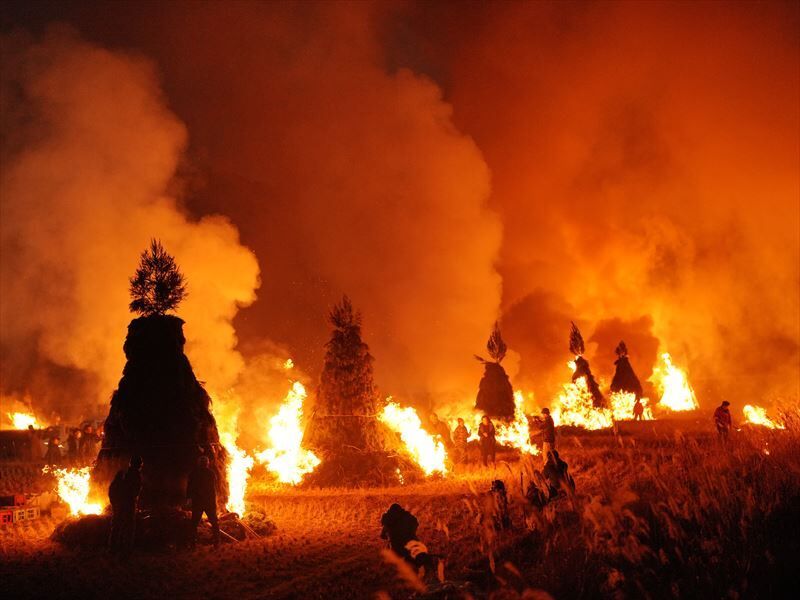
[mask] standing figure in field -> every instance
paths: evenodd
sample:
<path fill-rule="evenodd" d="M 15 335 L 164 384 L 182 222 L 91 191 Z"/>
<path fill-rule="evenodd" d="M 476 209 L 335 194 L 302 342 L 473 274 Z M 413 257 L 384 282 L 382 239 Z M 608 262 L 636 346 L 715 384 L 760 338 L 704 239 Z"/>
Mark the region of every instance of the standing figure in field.
<path fill-rule="evenodd" d="M 573 478 L 569 475 L 567 463 L 560 458 L 557 451 L 553 450 L 549 455 L 543 470 L 543 475 L 548 485 L 551 500 L 556 497 L 563 491 L 569 494 L 575 489 L 575 484 Z"/>
<path fill-rule="evenodd" d="M 634 394 L 637 401 L 643 396 L 642 386 L 631 365 L 629 360 L 627 347 L 624 341 L 620 341 L 615 351 L 618 358 L 615 362 L 616 370 L 610 386 L 611 392 L 624 392 Z"/>
<path fill-rule="evenodd" d="M 551 417 L 549 408 L 546 407 L 542 409 L 542 415 L 541 419 L 537 419 L 538 427 L 531 432 L 531 438 L 541 436 L 542 454 L 543 461 L 547 461 L 551 451 L 555 449 L 555 425 L 552 417 Z"/>
<path fill-rule="evenodd" d="M 435 558 L 428 553 L 427 549 L 417 536 L 417 531 L 419 524 L 417 519 L 412 513 L 402 508 L 398 503 L 393 503 L 387 511 L 381 518 L 382 531 L 381 538 L 389 541 L 391 549 L 399 556 L 410 564 L 418 568 L 432 566 Z"/>
<path fill-rule="evenodd" d="M 463 463 L 468 462 L 468 441 L 470 434 L 469 430 L 466 427 L 463 418 L 457 418 L 457 425 L 453 432 L 452 436 L 455 451 L 454 456 L 456 462 Z"/>
<path fill-rule="evenodd" d="M 640 398 L 637 397 L 633 409 L 633 418 L 635 421 L 639 421 L 643 420 L 644 407 L 642 403 Z"/>
<path fill-rule="evenodd" d="M 600 408 L 605 407 L 606 403 L 605 399 L 592 373 L 588 362 L 583 356 L 585 349 L 584 341 L 580 332 L 573 321 L 571 324 L 570 343 L 570 352 L 575 355 L 575 368 L 572 379 L 573 383 L 582 378 L 584 379 L 588 390 L 592 397 L 594 408 Z"/>
<path fill-rule="evenodd" d="M 97 455 L 100 438 L 94 430 L 93 426 L 89 424 L 85 426 L 80 439 L 80 452 L 83 460 L 87 462 L 94 461 Z"/>
<path fill-rule="evenodd" d="M 216 473 L 211 469 L 208 457 L 201 454 L 194 470 L 190 473 L 187 488 L 187 496 L 191 502 L 192 516 L 191 520 L 192 528 L 192 544 L 196 543 L 197 529 L 204 512 L 212 526 L 214 546 L 218 546 L 220 536 L 216 505 Z"/>
<path fill-rule="evenodd" d="M 80 463 L 80 450 L 81 432 L 79 428 L 71 428 L 67 441 L 68 449 L 68 459 L 70 464 L 74 466 Z"/>
<path fill-rule="evenodd" d="M 127 556 L 132 550 L 135 538 L 135 528 L 138 499 L 142 485 L 141 471 L 143 462 L 140 456 L 133 456 L 130 461 L 128 469 L 124 471 L 120 470 L 116 475 L 109 486 L 108 495 L 112 511 L 111 529 L 109 543 L 112 553 Z"/>
<path fill-rule="evenodd" d="M 430 430 L 431 435 L 438 435 L 446 448 L 451 448 L 453 444 L 450 434 L 450 431 L 447 423 L 439 419 L 436 413 L 431 413 L 429 420 L 430 422 Z"/>
<path fill-rule="evenodd" d="M 717 407 L 714 413 L 714 420 L 717 431 L 720 438 L 723 442 L 727 440 L 728 436 L 733 425 L 732 418 L 729 408 L 730 404 L 728 401 L 723 401 L 719 407 Z"/>
<path fill-rule="evenodd" d="M 57 436 L 53 436 L 49 440 L 45 457 L 45 462 L 49 465 L 60 465 L 62 457 L 60 447 L 60 438 Z"/>
<path fill-rule="evenodd" d="M 483 415 L 478 431 L 480 443 L 482 461 L 484 466 L 488 466 L 488 460 L 490 459 L 492 463 L 495 463 L 496 453 L 496 433 L 494 425 L 488 415 Z"/>

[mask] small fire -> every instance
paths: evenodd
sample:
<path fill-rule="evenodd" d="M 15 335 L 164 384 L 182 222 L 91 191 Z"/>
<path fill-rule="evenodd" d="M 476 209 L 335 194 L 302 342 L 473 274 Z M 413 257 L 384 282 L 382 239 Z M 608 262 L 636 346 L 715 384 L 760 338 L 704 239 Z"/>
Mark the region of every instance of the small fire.
<path fill-rule="evenodd" d="M 22 430 L 27 429 L 30 425 L 39 430 L 43 425 L 38 422 L 35 416 L 31 413 L 17 412 L 6 413 L 14 429 Z"/>
<path fill-rule="evenodd" d="M 64 469 L 45 466 L 42 473 L 52 472 L 57 479 L 57 489 L 60 499 L 68 505 L 72 516 L 87 515 L 97 515 L 103 512 L 103 504 L 88 502 L 90 487 L 90 467 Z"/>
<path fill-rule="evenodd" d="M 245 495 L 250 472 L 254 464 L 254 459 L 250 456 L 236 444 L 236 436 L 229 431 L 225 431 L 220 434 L 220 439 L 222 444 L 228 452 L 229 458 L 227 469 L 227 475 L 229 487 L 228 501 L 226 505 L 226 509 L 241 516 L 245 515 Z"/>
<path fill-rule="evenodd" d="M 518 390 L 514 394 L 515 406 L 514 421 L 508 424 L 501 422 L 495 423 L 496 435 L 496 441 L 500 444 L 517 448 L 522 454 L 538 455 L 539 451 L 538 447 L 530 442 L 530 431 L 528 421 L 523 409 L 524 405 L 524 398 L 522 392 Z"/>
<path fill-rule="evenodd" d="M 446 474 L 446 452 L 442 441 L 437 441 L 422 428 L 420 420 L 415 410 L 411 407 L 402 407 L 387 397 L 387 404 L 377 417 L 394 431 L 400 434 L 401 439 L 405 445 L 408 452 L 422 469 L 426 476 L 436 472 Z"/>
<path fill-rule="evenodd" d="M 290 370 L 294 368 L 294 364 L 292 359 L 288 358 L 282 365 L 284 370 Z"/>
<path fill-rule="evenodd" d="M 626 392 L 614 392 L 610 394 L 610 402 L 614 420 L 630 420 L 634 418 L 634 408 L 636 401 L 636 397 L 634 393 Z M 640 401 L 643 407 L 642 420 L 653 420 L 654 418 L 649 402 L 648 398 L 641 398 Z"/>
<path fill-rule="evenodd" d="M 585 377 L 580 377 L 575 381 L 564 385 L 561 394 L 556 398 L 551 407 L 551 415 L 556 426 L 574 426 L 592 430 L 610 428 L 613 424 L 613 415 L 611 410 L 603 408 L 594 408 L 592 395 L 588 388 Z M 574 373 L 576 366 L 574 360 L 567 364 Z"/>
<path fill-rule="evenodd" d="M 279 481 L 296 485 L 300 483 L 304 475 L 313 471 L 320 463 L 320 459 L 312 452 L 303 448 L 301 444 L 304 432 L 302 424 L 302 405 L 307 393 L 304 387 L 300 382 L 294 382 L 277 414 L 270 419 L 270 429 L 268 435 L 272 446 L 255 456 L 260 463 L 266 463 L 268 469 L 277 476 Z"/>
<path fill-rule="evenodd" d="M 673 364 L 669 353 L 662 353 L 663 365 L 658 365 L 654 370 L 652 378 L 662 395 L 658 406 L 674 411 L 685 411 L 694 410 L 699 407 L 695 394 L 689 383 L 685 373 Z"/>
<path fill-rule="evenodd" d="M 767 416 L 765 408 L 748 404 L 744 406 L 743 411 L 745 418 L 748 423 L 767 427 L 773 429 L 785 429 L 785 426 L 772 420 Z"/>

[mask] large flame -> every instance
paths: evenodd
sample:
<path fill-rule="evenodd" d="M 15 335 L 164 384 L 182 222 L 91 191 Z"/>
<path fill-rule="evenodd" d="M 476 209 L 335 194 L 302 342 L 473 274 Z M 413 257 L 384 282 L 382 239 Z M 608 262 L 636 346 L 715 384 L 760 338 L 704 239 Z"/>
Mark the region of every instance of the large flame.
<path fill-rule="evenodd" d="M 628 392 L 614 392 L 610 394 L 610 404 L 614 420 L 630 420 L 634 418 L 634 408 L 636 401 L 636 394 Z M 648 398 L 641 398 L 640 401 L 643 407 L 642 420 L 653 420 L 654 418 L 649 402 Z"/>
<path fill-rule="evenodd" d="M 415 410 L 411 407 L 402 407 L 387 397 L 387 404 L 378 416 L 379 419 L 395 432 L 399 433 L 401 439 L 405 445 L 407 451 L 427 476 L 433 473 L 446 474 L 446 451 L 442 442 L 436 440 L 422 428 L 420 420 Z"/>
<path fill-rule="evenodd" d="M 46 466 L 42 469 L 44 473 L 52 472 L 57 479 L 57 489 L 60 499 L 70 507 L 70 512 L 72 516 L 87 515 L 96 515 L 103 512 L 103 504 L 88 501 L 90 489 L 90 467 L 63 469 Z"/>
<path fill-rule="evenodd" d="M 699 406 L 693 390 L 688 381 L 686 374 L 673 364 L 669 352 L 661 355 L 663 363 L 656 366 L 651 377 L 662 395 L 658 406 L 674 411 L 688 411 L 697 409 Z"/>
<path fill-rule="evenodd" d="M 744 406 L 743 411 L 746 421 L 749 423 L 767 427 L 773 429 L 785 429 L 785 425 L 774 421 L 767 416 L 765 408 L 748 404 Z"/>
<path fill-rule="evenodd" d="M 592 430 L 610 428 L 613 424 L 613 416 L 612 411 L 605 408 L 594 408 L 592 395 L 589 390 L 585 377 L 580 377 L 576 381 L 562 385 L 562 391 L 554 401 L 551 407 L 551 415 L 556 426 L 574 426 Z M 567 364 L 574 373 L 576 366 L 574 360 Z"/>
<path fill-rule="evenodd" d="M 505 446 L 510 446 L 518 449 L 522 454 L 538 455 L 539 451 L 538 447 L 530 441 L 530 430 L 527 417 L 524 412 L 524 398 L 522 392 L 518 390 L 514 394 L 515 406 L 514 421 L 507 424 L 502 421 L 495 423 L 496 437 L 496 441 Z"/>
<path fill-rule="evenodd" d="M 43 428 L 43 425 L 37 421 L 36 417 L 32 413 L 18 412 L 11 413 L 6 413 L 14 429 L 22 430 L 32 426 L 37 429 Z"/>
<path fill-rule="evenodd" d="M 236 444 L 236 435 L 228 431 L 222 431 L 220 435 L 220 441 L 227 451 L 229 459 L 227 469 L 228 489 L 228 501 L 226 505 L 226 509 L 241 516 L 245 515 L 245 497 L 250 471 L 254 464 L 254 459 L 250 456 Z"/>
<path fill-rule="evenodd" d="M 303 448 L 301 444 L 304 432 L 302 424 L 302 408 L 306 393 L 304 386 L 299 382 L 294 382 L 277 414 L 270 419 L 270 429 L 268 434 L 271 447 L 256 455 L 259 462 L 266 463 L 268 470 L 275 474 L 279 481 L 296 485 L 300 483 L 304 475 L 313 471 L 320 463 L 320 459 L 312 452 Z"/>

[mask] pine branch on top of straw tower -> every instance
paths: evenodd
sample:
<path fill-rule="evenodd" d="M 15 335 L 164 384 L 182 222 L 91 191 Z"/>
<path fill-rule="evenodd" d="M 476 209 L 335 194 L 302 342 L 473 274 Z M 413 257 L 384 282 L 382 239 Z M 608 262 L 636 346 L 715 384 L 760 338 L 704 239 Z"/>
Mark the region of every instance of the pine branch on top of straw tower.
<path fill-rule="evenodd" d="M 624 341 L 621 340 L 615 351 L 619 359 L 615 360 L 616 369 L 610 388 L 611 392 L 624 392 L 633 393 L 637 399 L 641 398 L 643 394 L 642 386 L 631 365 L 628 356 L 628 351 Z"/>
<path fill-rule="evenodd" d="M 161 310 L 174 309 L 185 294 L 185 280 L 172 259 L 155 239 L 149 252 L 143 253 L 139 269 L 131 281 L 132 309 L 146 313 L 130 322 L 123 349 L 127 360 L 117 390 L 113 393 L 109 413 L 105 423 L 105 437 L 92 477 L 93 485 L 103 486 L 108 484 L 118 469 L 125 467 L 131 456 L 137 454 L 143 457 L 143 488 L 139 505 L 146 508 L 182 505 L 184 499 L 187 477 L 202 452 L 208 455 L 217 477 L 218 503 L 224 506 L 227 497 L 226 452 L 221 446 L 215 420 L 210 410 L 210 397 L 196 377 L 184 350 L 183 320 L 176 316 L 163 314 Z M 164 268 L 171 274 L 164 278 Z"/>
<path fill-rule="evenodd" d="M 606 406 L 606 401 L 592 373 L 588 362 L 582 355 L 585 351 L 583 337 L 574 322 L 571 322 L 570 341 L 570 352 L 576 355 L 575 362 L 575 370 L 572 377 L 572 381 L 574 382 L 583 377 L 586 381 L 587 387 L 593 398 L 593 406 L 597 408 Z"/>
<path fill-rule="evenodd" d="M 499 325 L 496 321 L 487 343 L 487 349 L 493 361 L 489 361 L 477 355 L 474 357 L 484 365 L 484 373 L 479 385 L 478 394 L 476 400 L 476 409 L 492 417 L 504 419 L 513 419 L 515 407 L 513 389 L 508 376 L 500 363 L 506 355 L 507 347 L 501 335 Z"/>
<path fill-rule="evenodd" d="M 395 471 L 400 465 L 411 477 L 420 470 L 411 462 L 398 456 L 390 456 L 389 451 L 400 451 L 399 439 L 377 417 L 383 407 L 373 377 L 373 359 L 368 346 L 361 338 L 361 315 L 355 311 L 349 298 L 345 295 L 339 304 L 335 305 L 329 314 L 329 320 L 333 328 L 331 338 L 326 345 L 326 354 L 313 412 L 306 428 L 303 444 L 321 455 L 322 463 L 304 482 L 311 485 L 358 485 L 364 483 L 393 484 Z M 383 481 L 387 473 L 392 477 L 392 481 Z"/>

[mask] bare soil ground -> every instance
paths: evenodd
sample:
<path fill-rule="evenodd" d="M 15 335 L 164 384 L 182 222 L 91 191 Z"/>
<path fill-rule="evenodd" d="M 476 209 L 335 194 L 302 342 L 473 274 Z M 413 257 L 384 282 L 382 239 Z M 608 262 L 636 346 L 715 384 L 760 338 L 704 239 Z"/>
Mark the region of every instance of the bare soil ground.
<path fill-rule="evenodd" d="M 783 597 L 798 581 L 800 517 L 800 444 L 796 432 L 743 431 L 725 449 L 707 434 L 643 433 L 636 435 L 562 435 L 559 444 L 577 483 L 578 493 L 537 512 L 525 503 L 521 494 L 530 468 L 540 466 L 539 459 L 502 461 L 494 468 L 462 467 L 446 479 L 393 488 L 356 490 L 300 490 L 274 487 L 264 479 L 253 481 L 250 498 L 277 524 L 277 532 L 265 538 L 213 547 L 135 555 L 126 562 L 112 557 L 103 550 L 72 551 L 48 540 L 55 523 L 50 518 L 0 528 L 0 589 L 11 598 L 336 598 L 413 597 L 412 585 L 381 555 L 380 516 L 392 502 L 398 502 L 420 518 L 420 537 L 431 551 L 445 556 L 444 577 L 463 591 L 446 597 L 465 597 L 464 589 L 477 598 L 534 598 L 539 589 L 556 598 Z M 504 480 L 509 490 L 514 529 L 496 533 L 482 516 L 482 494 L 496 477 Z M 433 598 L 438 588 L 435 575 L 424 578 Z"/>

